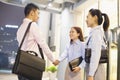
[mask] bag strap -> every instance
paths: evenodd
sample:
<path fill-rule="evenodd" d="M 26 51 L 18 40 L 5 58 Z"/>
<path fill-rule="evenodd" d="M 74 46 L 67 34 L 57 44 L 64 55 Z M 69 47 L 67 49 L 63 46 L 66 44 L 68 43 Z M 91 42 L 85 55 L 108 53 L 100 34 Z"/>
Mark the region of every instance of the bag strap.
<path fill-rule="evenodd" d="M 18 50 L 20 50 L 22 46 L 26 36 L 28 31 L 29 31 L 30 27 L 32 23 L 31 21 L 30 23 L 29 23 L 24 35 L 22 40 L 20 44 L 20 46 Z M 44 57 L 43 52 L 40 46 L 38 44 L 39 51 L 42 58 L 44 61 Z"/>
<path fill-rule="evenodd" d="M 19 50 L 20 50 L 22 46 L 26 36 L 28 31 L 29 31 L 30 27 L 32 22 L 29 23 L 24 35 L 20 45 Z"/>
<path fill-rule="evenodd" d="M 44 57 L 42 49 L 38 44 L 39 51 L 43 60 L 44 60 Z"/>
<path fill-rule="evenodd" d="M 107 45 L 107 41 L 105 37 L 103 37 L 103 39 L 106 45 Z M 88 46 L 89 42 L 91 38 L 90 36 L 86 45 Z"/>
<path fill-rule="evenodd" d="M 107 41 L 105 37 L 103 37 L 103 39 L 106 45 L 107 45 Z"/>
<path fill-rule="evenodd" d="M 90 36 L 86 45 L 88 46 L 89 42 L 91 38 L 91 36 Z"/>

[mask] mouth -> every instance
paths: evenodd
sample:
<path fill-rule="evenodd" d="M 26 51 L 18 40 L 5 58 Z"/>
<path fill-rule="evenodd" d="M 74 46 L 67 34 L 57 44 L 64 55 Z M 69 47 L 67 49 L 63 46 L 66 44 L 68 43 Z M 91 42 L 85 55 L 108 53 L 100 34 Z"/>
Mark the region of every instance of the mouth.
<path fill-rule="evenodd" d="M 72 37 L 74 36 L 70 36 L 70 39 L 74 38 Z"/>
<path fill-rule="evenodd" d="M 88 25 L 88 22 L 85 23 Z"/>

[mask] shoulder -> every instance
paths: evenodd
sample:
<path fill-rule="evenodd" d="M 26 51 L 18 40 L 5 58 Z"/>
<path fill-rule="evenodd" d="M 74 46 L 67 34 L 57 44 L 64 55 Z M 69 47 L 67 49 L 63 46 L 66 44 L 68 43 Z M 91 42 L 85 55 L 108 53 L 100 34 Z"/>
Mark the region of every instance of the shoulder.
<path fill-rule="evenodd" d="M 40 29 L 37 23 L 36 22 L 32 22 L 31 25 L 31 29 L 29 30 L 34 31 L 39 31 Z"/>
<path fill-rule="evenodd" d="M 103 33 L 102 32 L 100 29 L 96 29 L 92 34 L 91 36 L 91 40 L 90 41 L 92 40 L 92 42 L 98 42 L 102 40 Z"/>
<path fill-rule="evenodd" d="M 85 42 L 81 42 L 81 48 L 85 48 L 86 43 Z"/>
<path fill-rule="evenodd" d="M 31 27 L 38 27 L 38 26 L 36 22 L 32 22 L 31 25 Z"/>
<path fill-rule="evenodd" d="M 97 38 L 95 37 L 101 37 L 102 35 L 103 34 L 101 29 L 99 28 L 97 29 L 96 29 L 92 32 L 91 37 Z"/>
<path fill-rule="evenodd" d="M 101 33 L 101 29 L 99 28 L 97 29 L 96 29 L 92 32 L 93 34 L 97 33 Z"/>
<path fill-rule="evenodd" d="M 81 42 L 81 45 L 84 46 L 85 44 L 85 42 Z"/>

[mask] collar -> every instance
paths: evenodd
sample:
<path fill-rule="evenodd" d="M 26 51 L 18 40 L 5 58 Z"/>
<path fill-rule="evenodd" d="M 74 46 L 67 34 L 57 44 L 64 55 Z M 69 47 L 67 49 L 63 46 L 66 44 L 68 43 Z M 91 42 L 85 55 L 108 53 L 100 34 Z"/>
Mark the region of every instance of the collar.
<path fill-rule="evenodd" d="M 32 20 L 28 18 L 24 18 L 23 22 L 24 21 L 28 21 L 31 22 Z"/>
<path fill-rule="evenodd" d="M 72 43 L 74 44 L 78 44 L 78 46 L 81 42 L 78 38 L 77 40 Z"/>
<path fill-rule="evenodd" d="M 101 29 L 102 31 L 102 29 L 101 25 L 99 25 L 93 28 L 91 28 L 90 33 L 90 34 L 96 30 L 97 29 Z"/>

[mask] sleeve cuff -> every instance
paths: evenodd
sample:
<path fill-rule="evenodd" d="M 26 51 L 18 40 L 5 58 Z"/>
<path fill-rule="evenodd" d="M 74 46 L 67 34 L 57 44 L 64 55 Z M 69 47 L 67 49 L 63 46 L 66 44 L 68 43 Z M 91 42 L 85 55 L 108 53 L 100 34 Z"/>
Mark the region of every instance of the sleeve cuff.
<path fill-rule="evenodd" d="M 89 72 L 89 76 L 94 76 L 95 73 L 93 72 Z"/>
<path fill-rule="evenodd" d="M 59 58 L 57 59 L 61 62 L 63 60 Z"/>
<path fill-rule="evenodd" d="M 85 61 L 83 60 L 81 64 L 78 66 L 82 69 L 86 68 L 85 67 Z"/>
<path fill-rule="evenodd" d="M 55 59 L 52 59 L 51 62 L 55 62 Z"/>
<path fill-rule="evenodd" d="M 83 66 L 81 65 L 79 65 L 80 69 L 83 69 Z"/>

